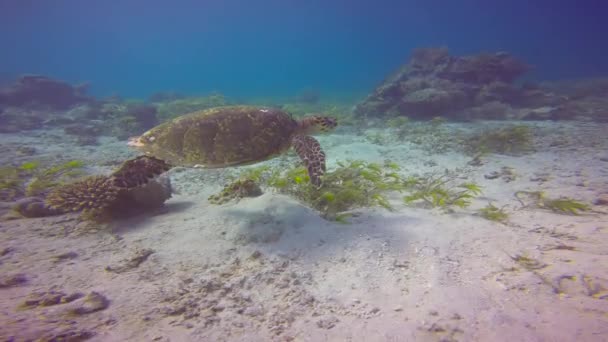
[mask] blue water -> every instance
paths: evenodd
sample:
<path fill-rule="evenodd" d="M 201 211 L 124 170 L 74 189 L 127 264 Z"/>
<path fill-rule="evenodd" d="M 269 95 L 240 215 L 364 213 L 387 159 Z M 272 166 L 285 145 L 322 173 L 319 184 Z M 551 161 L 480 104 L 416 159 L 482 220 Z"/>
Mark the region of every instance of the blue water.
<path fill-rule="evenodd" d="M 504 1 L 473 0 L 463 1 L 429 0 L 411 1 L 249 0 L 163 1 L 137 0 L 117 1 L 56 0 L 52 1 L 2 0 L 0 4 L 0 77 L 8 78 L 23 73 L 38 73 L 74 82 L 90 81 L 93 95 L 119 94 L 131 97 L 143 97 L 157 91 L 171 90 L 191 94 L 219 91 L 229 96 L 250 97 L 291 96 L 305 89 L 315 89 L 330 94 L 364 94 L 405 61 L 414 47 L 446 45 L 453 54 L 472 54 L 482 51 L 506 50 L 535 66 L 530 78 L 549 79 L 598 76 L 608 74 L 608 45 L 604 34 L 608 31 L 608 5 L 602 0 Z"/>

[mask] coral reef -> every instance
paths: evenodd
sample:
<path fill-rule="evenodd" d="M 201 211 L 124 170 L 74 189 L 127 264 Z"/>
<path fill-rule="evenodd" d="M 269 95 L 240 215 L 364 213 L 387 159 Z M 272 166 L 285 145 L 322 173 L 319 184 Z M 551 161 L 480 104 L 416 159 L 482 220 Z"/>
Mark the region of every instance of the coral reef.
<path fill-rule="evenodd" d="M 0 108 L 0 133 L 14 133 L 26 130 L 32 130 L 42 128 L 46 117 L 50 116 L 45 111 L 36 109 L 13 107 L 3 108 L 5 109 Z"/>
<path fill-rule="evenodd" d="M 63 81 L 55 80 L 45 76 L 37 75 L 24 75 L 17 79 L 13 85 L 0 89 L 0 105 L 7 106 L 41 108 L 48 109 L 65 110 L 77 104 L 90 101 L 93 99 L 85 95 L 88 87 L 85 85 L 73 86 Z"/>
<path fill-rule="evenodd" d="M 132 117 L 137 124 L 137 131 L 144 131 L 157 125 L 158 121 L 156 115 L 157 115 L 157 111 L 156 107 L 150 105 L 140 104 L 131 104 L 127 106 L 126 117 Z"/>
<path fill-rule="evenodd" d="M 137 101 L 125 101 L 113 99 L 103 103 L 99 112 L 104 119 L 106 133 L 122 140 L 142 133 L 158 124 L 157 109 L 155 106 L 144 104 Z"/>
<path fill-rule="evenodd" d="M 66 212 L 81 212 L 84 218 L 96 221 L 104 221 L 119 217 L 135 214 L 145 210 L 153 209 L 161 206 L 172 195 L 169 177 L 155 177 L 167 171 L 171 167 L 159 160 L 151 157 L 141 156 L 134 159 L 127 161 L 117 170 L 109 176 L 90 176 L 81 180 L 54 188 L 46 198 L 46 203 L 50 208 Z"/>
<path fill-rule="evenodd" d="M 119 189 L 112 184 L 111 178 L 104 176 L 91 176 L 82 180 L 59 187 L 52 191 L 46 198 L 46 203 L 52 208 L 66 212 L 80 212 L 98 214 L 100 213 L 117 201 Z"/>
<path fill-rule="evenodd" d="M 520 87 L 513 85 L 514 81 L 528 70 L 528 66 L 505 52 L 491 53 L 483 53 L 473 56 L 451 57 L 446 48 L 427 48 L 413 51 L 410 61 L 376 88 L 363 102 L 357 105 L 354 111 L 358 116 L 398 116 L 403 115 L 418 119 L 427 119 L 437 116 L 460 119 L 473 119 L 488 112 L 483 110 L 470 110 L 494 102 L 516 108 L 530 106 L 547 106 L 561 103 L 559 97 L 550 92 L 530 85 Z"/>

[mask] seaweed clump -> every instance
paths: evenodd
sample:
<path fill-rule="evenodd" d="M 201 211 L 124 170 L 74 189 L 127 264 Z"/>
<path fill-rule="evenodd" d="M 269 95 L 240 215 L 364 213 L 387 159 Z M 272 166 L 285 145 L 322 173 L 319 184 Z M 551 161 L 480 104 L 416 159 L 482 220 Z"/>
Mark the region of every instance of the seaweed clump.
<path fill-rule="evenodd" d="M 506 213 L 503 208 L 499 208 L 490 203 L 485 207 L 480 209 L 479 212 L 482 217 L 488 220 L 493 221 L 499 222 L 503 223 L 507 221 L 508 217 L 507 211 Z"/>
<path fill-rule="evenodd" d="M 83 173 L 84 162 L 77 160 L 73 160 L 64 163 L 48 167 L 42 167 L 40 162 L 36 161 L 25 162 L 19 166 L 9 166 L 0 168 L 0 200 L 5 201 L 12 201 L 24 196 L 41 196 L 47 193 L 53 188 L 82 175 Z"/>
<path fill-rule="evenodd" d="M 228 202 L 232 200 L 239 200 L 246 197 L 256 197 L 262 195 L 262 191 L 258 184 L 252 179 L 239 179 L 234 182 L 227 185 L 220 193 L 210 196 L 208 199 L 210 203 L 220 205 Z"/>
<path fill-rule="evenodd" d="M 461 208 L 466 208 L 471 204 L 471 200 L 481 193 L 481 189 L 477 184 L 471 183 L 462 183 L 458 185 L 451 185 L 452 182 L 447 175 L 436 176 L 432 175 L 427 177 L 411 177 L 407 182 L 408 186 L 412 192 L 404 198 L 405 204 L 411 204 L 415 202 L 421 202 L 425 205 L 434 208 L 438 207 L 444 209 L 448 209 L 454 206 Z"/>
<path fill-rule="evenodd" d="M 343 162 L 338 162 L 335 169 L 326 173 L 323 177 L 321 186 L 317 187 L 310 183 L 306 168 L 302 166 L 293 167 L 286 170 L 264 166 L 249 169 L 241 174 L 241 179 L 251 179 L 264 186 L 270 188 L 279 193 L 290 196 L 320 212 L 322 217 L 331 220 L 345 222 L 347 217 L 351 216 L 354 209 L 364 207 L 381 207 L 392 211 L 393 207 L 386 196 L 392 192 L 405 192 L 410 193 L 404 198 L 406 205 L 421 201 L 425 206 L 450 209 L 454 206 L 464 208 L 471 204 L 471 200 L 481 193 L 481 188 L 473 183 L 462 183 L 454 186 L 452 177 L 447 174 L 440 176 L 411 177 L 405 178 L 400 174 L 401 169 L 398 165 L 390 161 L 386 161 L 382 164 L 355 160 L 350 160 Z"/>
<path fill-rule="evenodd" d="M 169 165 L 158 159 L 146 156 L 142 156 L 126 161 L 121 167 L 109 176 L 90 176 L 78 181 L 54 188 L 46 198 L 45 202 L 51 208 L 65 212 L 81 212 L 84 218 L 95 221 L 106 221 L 113 218 L 135 213 L 148 208 L 160 206 L 167 199 L 171 196 L 168 177 L 165 184 L 153 178 L 171 169 Z"/>
<path fill-rule="evenodd" d="M 547 198 L 544 192 L 540 191 L 519 191 L 515 193 L 515 197 L 520 201 L 524 207 L 536 207 L 550 210 L 556 213 L 565 214 L 578 215 L 582 212 L 591 210 L 591 207 L 587 204 L 568 197 L 553 198 Z"/>
<path fill-rule="evenodd" d="M 352 160 L 345 162 L 339 162 L 336 169 L 325 174 L 321 186 L 317 187 L 310 183 L 309 177 L 306 168 L 302 166 L 293 167 L 283 172 L 278 169 L 272 169 L 265 167 L 246 171 L 247 175 L 257 177 L 264 185 L 273 189 L 277 192 L 288 195 L 302 202 L 319 211 L 323 218 L 344 222 L 349 215 L 349 211 L 356 208 L 370 206 L 380 206 L 389 210 L 393 209 L 385 196 L 387 191 L 400 191 L 405 189 L 404 182 L 397 172 L 399 168 L 395 163 L 387 162 L 383 164 L 371 163 L 358 160 Z"/>

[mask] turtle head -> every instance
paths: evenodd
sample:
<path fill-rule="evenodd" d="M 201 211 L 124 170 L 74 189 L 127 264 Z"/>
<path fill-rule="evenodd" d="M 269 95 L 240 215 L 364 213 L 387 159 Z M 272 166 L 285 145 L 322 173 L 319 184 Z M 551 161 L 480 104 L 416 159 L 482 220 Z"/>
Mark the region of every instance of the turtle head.
<path fill-rule="evenodd" d="M 335 118 L 319 115 L 314 115 L 303 118 L 299 122 L 300 128 L 307 133 L 323 133 L 331 131 L 337 126 L 337 121 Z"/>
<path fill-rule="evenodd" d="M 140 152 L 147 153 L 157 154 L 159 149 L 161 150 L 160 145 L 161 141 L 158 141 L 157 136 L 150 131 L 149 131 L 139 136 L 136 136 L 129 138 L 127 145 L 135 149 Z"/>
<path fill-rule="evenodd" d="M 138 150 L 144 151 L 152 145 L 154 141 L 154 137 L 152 136 L 146 136 L 145 134 L 138 136 L 130 137 L 128 141 L 128 146 L 132 147 Z"/>

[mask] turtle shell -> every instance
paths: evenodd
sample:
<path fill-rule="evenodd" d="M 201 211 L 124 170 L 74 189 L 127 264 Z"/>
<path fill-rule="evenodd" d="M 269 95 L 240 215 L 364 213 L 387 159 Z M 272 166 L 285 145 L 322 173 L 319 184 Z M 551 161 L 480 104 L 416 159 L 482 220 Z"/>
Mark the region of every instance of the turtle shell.
<path fill-rule="evenodd" d="M 253 107 L 249 106 L 228 106 L 213 108 L 184 115 L 162 124 L 143 134 L 139 139 L 139 149 L 148 154 L 166 161 L 171 164 L 186 166 L 199 165 L 210 168 L 232 166 L 249 164 L 269 159 L 285 151 L 291 144 L 291 139 L 299 124 L 287 113 L 278 109 Z"/>

